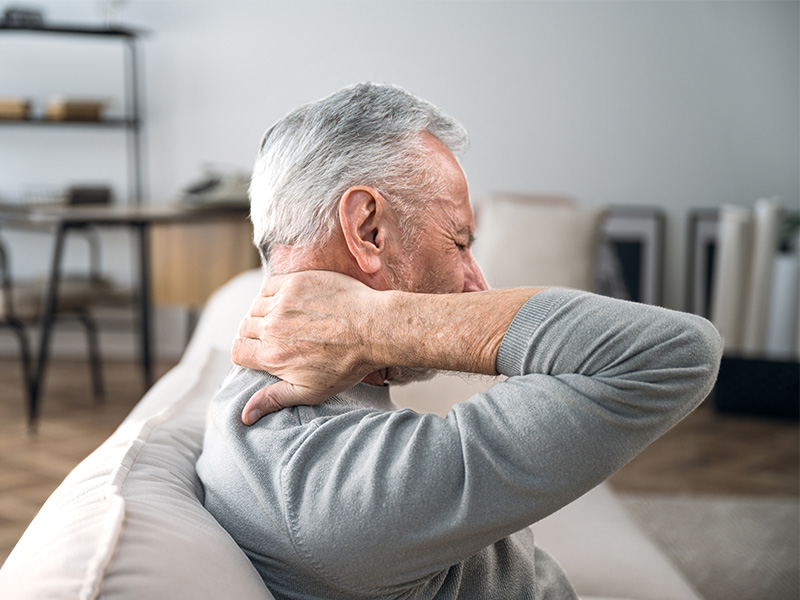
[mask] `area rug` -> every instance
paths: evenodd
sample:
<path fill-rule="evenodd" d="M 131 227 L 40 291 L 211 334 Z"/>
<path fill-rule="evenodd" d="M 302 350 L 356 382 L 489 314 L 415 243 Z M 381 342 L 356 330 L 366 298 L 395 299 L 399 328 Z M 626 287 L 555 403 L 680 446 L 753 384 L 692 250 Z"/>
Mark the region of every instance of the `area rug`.
<path fill-rule="evenodd" d="M 800 507 L 797 498 L 783 498 L 744 496 L 707 496 L 619 493 L 620 500 L 649 537 L 657 544 L 706 600 L 795 600 L 800 598 Z"/>

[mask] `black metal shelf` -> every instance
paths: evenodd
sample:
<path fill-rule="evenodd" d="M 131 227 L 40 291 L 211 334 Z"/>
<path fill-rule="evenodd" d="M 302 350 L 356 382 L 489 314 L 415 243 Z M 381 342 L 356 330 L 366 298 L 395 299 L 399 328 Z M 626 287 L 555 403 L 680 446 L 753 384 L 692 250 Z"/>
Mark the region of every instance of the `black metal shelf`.
<path fill-rule="evenodd" d="M 79 120 L 75 119 L 61 120 L 54 120 L 34 117 L 25 119 L 0 119 L 0 126 L 33 126 L 56 127 L 68 127 L 72 126 L 106 128 L 131 128 L 135 129 L 139 127 L 140 123 L 137 119 L 115 118 L 106 118 L 98 120 Z"/>
<path fill-rule="evenodd" d="M 0 33 L 13 32 L 56 34 L 84 35 L 118 37 L 137 38 L 147 33 L 143 30 L 139 30 L 126 27 L 102 27 L 96 26 L 64 25 L 44 25 L 39 27 L 35 26 L 11 26 L 0 23 Z"/>
<path fill-rule="evenodd" d="M 139 97 L 137 54 L 137 42 L 147 31 L 128 27 L 112 27 L 72 24 L 13 25 L 6 22 L 0 22 L 0 34 L 7 33 L 82 36 L 96 40 L 113 39 L 122 44 L 126 51 L 124 59 L 124 106 L 121 116 L 104 118 L 97 120 L 53 120 L 40 116 L 33 116 L 23 119 L 0 119 L 0 126 L 30 127 L 59 129 L 80 128 L 100 130 L 120 130 L 125 132 L 128 142 L 127 150 L 129 197 L 131 202 L 138 204 L 144 196 L 142 168 L 143 161 L 141 139 L 141 107 Z"/>

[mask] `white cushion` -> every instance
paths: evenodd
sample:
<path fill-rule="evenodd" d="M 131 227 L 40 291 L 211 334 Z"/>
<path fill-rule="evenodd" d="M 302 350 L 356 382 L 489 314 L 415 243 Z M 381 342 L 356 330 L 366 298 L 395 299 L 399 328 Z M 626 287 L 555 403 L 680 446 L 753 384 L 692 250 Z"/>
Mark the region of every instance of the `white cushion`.
<path fill-rule="evenodd" d="M 580 208 L 565 206 L 528 203 L 500 196 L 485 201 L 478 208 L 476 228 L 478 240 L 475 245 L 475 256 L 492 288 L 556 286 L 592 291 L 594 286 L 596 258 L 605 210 L 598 208 Z"/>
<path fill-rule="evenodd" d="M 536 543 L 557 559 L 582 599 L 591 596 L 645 600 L 701 600 L 697 593 L 680 573 L 638 527 L 615 497 L 609 485 L 604 483 L 555 513 L 532 526 Z"/>
<path fill-rule="evenodd" d="M 239 321 L 257 292 L 261 276 L 255 271 L 235 280 L 209 303 L 225 310 L 204 314 L 196 334 L 205 338 L 194 343 L 181 362 L 153 387 L 114 434 L 67 477 L 45 504 L 0 570 L 0 597 L 20 599 L 114 599 L 167 598 L 177 600 L 203 598 L 272 599 L 253 566 L 229 535 L 202 506 L 203 490 L 194 469 L 201 448 L 208 402 L 230 366 L 229 347 Z"/>

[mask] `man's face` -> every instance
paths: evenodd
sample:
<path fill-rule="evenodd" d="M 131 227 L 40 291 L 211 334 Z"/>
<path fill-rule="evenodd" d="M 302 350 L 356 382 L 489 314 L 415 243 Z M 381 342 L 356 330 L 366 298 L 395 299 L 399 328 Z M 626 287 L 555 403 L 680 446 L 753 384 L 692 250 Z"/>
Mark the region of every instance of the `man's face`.
<path fill-rule="evenodd" d="M 427 142 L 432 151 L 432 167 L 437 169 L 437 178 L 442 183 L 439 196 L 429 199 L 428 206 L 421 219 L 421 227 L 411 246 L 393 256 L 387 270 L 388 283 L 392 289 L 421 293 L 456 293 L 486 290 L 488 286 L 478 265 L 472 256 L 470 248 L 474 240 L 474 220 L 469 201 L 468 185 L 461 168 L 448 148 L 433 136 L 428 136 Z M 389 369 L 388 380 L 395 386 L 429 379 L 439 372 L 432 369 L 394 367 Z"/>
<path fill-rule="evenodd" d="M 421 227 L 412 247 L 393 259 L 389 267 L 388 277 L 393 288 L 408 291 L 424 293 L 456 293 L 487 290 L 488 286 L 478 265 L 471 253 L 471 246 L 474 240 L 474 220 L 469 201 L 469 193 L 466 179 L 460 166 L 448 148 L 434 136 L 425 133 L 431 156 L 431 165 L 440 184 L 439 196 L 428 199 L 427 208 L 421 218 Z"/>

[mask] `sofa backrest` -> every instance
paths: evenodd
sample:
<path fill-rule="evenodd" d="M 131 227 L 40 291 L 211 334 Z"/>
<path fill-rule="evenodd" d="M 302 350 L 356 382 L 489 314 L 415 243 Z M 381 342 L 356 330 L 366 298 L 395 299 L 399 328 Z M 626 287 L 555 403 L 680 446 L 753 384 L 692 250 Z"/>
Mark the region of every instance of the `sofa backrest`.
<path fill-rule="evenodd" d="M 0 570 L 0 597 L 20 600 L 48 598 L 127 600 L 145 598 L 193 599 L 202 598 L 273 599 L 254 568 L 230 536 L 203 507 L 203 490 L 194 468 L 202 447 L 207 405 L 230 366 L 229 350 L 240 320 L 260 287 L 261 275 L 256 270 L 235 278 L 211 298 L 182 361 L 152 388 L 110 438 L 71 472 L 42 508 Z"/>
<path fill-rule="evenodd" d="M 596 276 L 596 265 L 603 223 L 606 215 L 605 208 L 579 206 L 569 201 L 558 202 L 559 198 L 504 194 L 493 194 L 483 198 L 476 208 L 477 241 L 474 248 L 474 254 L 483 271 L 489 285 L 493 288 L 555 286 L 594 291 Z"/>

